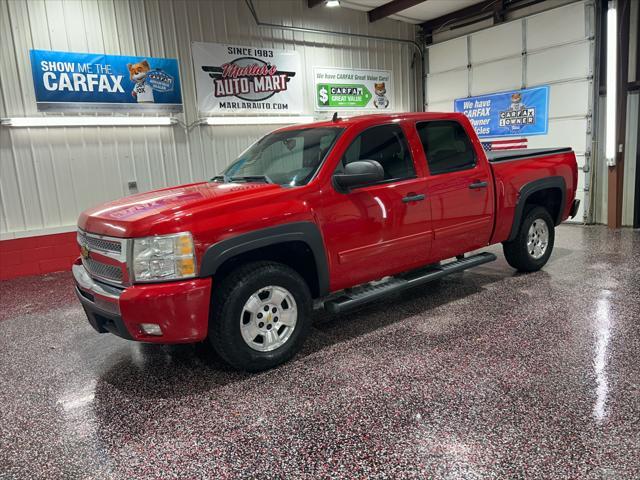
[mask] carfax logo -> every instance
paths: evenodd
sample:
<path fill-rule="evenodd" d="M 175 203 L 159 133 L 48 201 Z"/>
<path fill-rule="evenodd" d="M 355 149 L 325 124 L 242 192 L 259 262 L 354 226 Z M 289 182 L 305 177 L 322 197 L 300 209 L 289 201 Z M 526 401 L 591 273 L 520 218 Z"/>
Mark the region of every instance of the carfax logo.
<path fill-rule="evenodd" d="M 534 125 L 536 117 L 536 108 L 532 107 L 527 107 L 522 101 L 522 97 L 521 93 L 516 92 L 511 95 L 511 104 L 507 109 L 499 112 L 499 127 L 509 127 L 513 130 L 517 130 L 527 125 Z"/>
<path fill-rule="evenodd" d="M 241 57 L 219 66 L 202 66 L 202 70 L 208 73 L 213 80 L 213 93 L 216 98 L 234 96 L 245 101 L 259 101 L 268 99 L 278 92 L 286 91 L 291 78 L 295 76 L 295 72 L 279 71 L 277 66 L 254 57 Z"/>
<path fill-rule="evenodd" d="M 131 93 L 138 103 L 154 103 L 153 91 L 166 92 L 173 90 L 173 77 L 166 73 L 160 70 L 152 70 L 147 59 L 134 64 L 127 64 L 130 76 L 130 80 L 135 84 Z"/>

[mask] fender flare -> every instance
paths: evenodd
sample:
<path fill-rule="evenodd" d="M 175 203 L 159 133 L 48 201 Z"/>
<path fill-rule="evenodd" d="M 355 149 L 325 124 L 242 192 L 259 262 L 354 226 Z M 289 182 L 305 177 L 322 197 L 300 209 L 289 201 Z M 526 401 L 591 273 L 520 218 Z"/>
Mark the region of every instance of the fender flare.
<path fill-rule="evenodd" d="M 320 231 L 315 223 L 306 221 L 285 224 L 253 231 L 225 239 L 210 246 L 206 250 L 202 259 L 199 276 L 204 277 L 214 276 L 218 268 L 226 261 L 238 255 L 265 247 L 291 241 L 297 241 L 305 243 L 312 252 L 316 265 L 319 295 L 323 296 L 329 293 L 329 273 L 326 252 Z"/>
<path fill-rule="evenodd" d="M 535 192 L 547 189 L 556 188 L 561 191 L 561 195 L 560 208 L 556 218 L 554 220 L 556 226 L 561 223 L 566 201 L 566 184 L 564 178 L 560 176 L 551 176 L 529 182 L 522 186 L 520 190 L 515 210 L 510 234 L 507 241 L 513 241 L 517 235 L 524 212 L 526 201 Z"/>

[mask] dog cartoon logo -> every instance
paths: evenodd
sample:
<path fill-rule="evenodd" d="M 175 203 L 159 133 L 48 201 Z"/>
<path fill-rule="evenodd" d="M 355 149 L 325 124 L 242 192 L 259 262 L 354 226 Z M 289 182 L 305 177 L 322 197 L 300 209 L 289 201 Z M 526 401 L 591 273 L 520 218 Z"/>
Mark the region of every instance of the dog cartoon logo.
<path fill-rule="evenodd" d="M 374 92 L 375 96 L 374 103 L 375 108 L 385 109 L 389 106 L 389 101 L 386 96 L 387 90 L 386 92 L 386 87 L 384 82 L 379 83 L 374 83 Z"/>
<path fill-rule="evenodd" d="M 134 64 L 127 64 L 130 75 L 130 80 L 135 83 L 132 92 L 132 96 L 137 99 L 137 103 L 154 103 L 153 87 L 148 82 L 147 76 L 151 69 L 148 61 L 146 59 Z"/>
<path fill-rule="evenodd" d="M 510 111 L 520 111 L 526 108 L 526 107 L 522 102 L 522 95 L 519 93 L 513 93 L 511 96 L 511 104 L 509 108 Z"/>

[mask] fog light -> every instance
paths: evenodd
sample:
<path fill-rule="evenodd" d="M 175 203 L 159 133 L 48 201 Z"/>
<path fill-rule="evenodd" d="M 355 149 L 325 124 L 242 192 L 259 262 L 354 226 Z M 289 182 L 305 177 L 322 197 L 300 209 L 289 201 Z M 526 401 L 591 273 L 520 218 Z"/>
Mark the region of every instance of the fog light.
<path fill-rule="evenodd" d="M 142 331 L 146 334 L 156 336 L 160 336 L 162 335 L 162 331 L 159 325 L 158 324 L 148 323 L 139 324 Z"/>

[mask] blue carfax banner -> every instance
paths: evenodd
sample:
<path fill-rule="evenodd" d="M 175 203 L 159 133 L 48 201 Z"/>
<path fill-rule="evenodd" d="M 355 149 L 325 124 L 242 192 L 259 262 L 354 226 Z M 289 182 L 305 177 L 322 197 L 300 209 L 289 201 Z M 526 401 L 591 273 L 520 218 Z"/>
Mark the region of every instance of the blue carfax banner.
<path fill-rule="evenodd" d="M 497 137 L 543 135 L 548 133 L 549 86 L 498 93 L 455 100 L 454 105 L 455 111 L 464 113 L 469 119 L 479 137 Z"/>
<path fill-rule="evenodd" d="M 108 55 L 100 54 L 62 52 L 42 50 L 30 50 L 31 64 L 37 104 L 39 110 L 66 109 L 70 108 L 148 110 L 182 111 L 182 102 L 178 64 L 176 59 Z"/>

